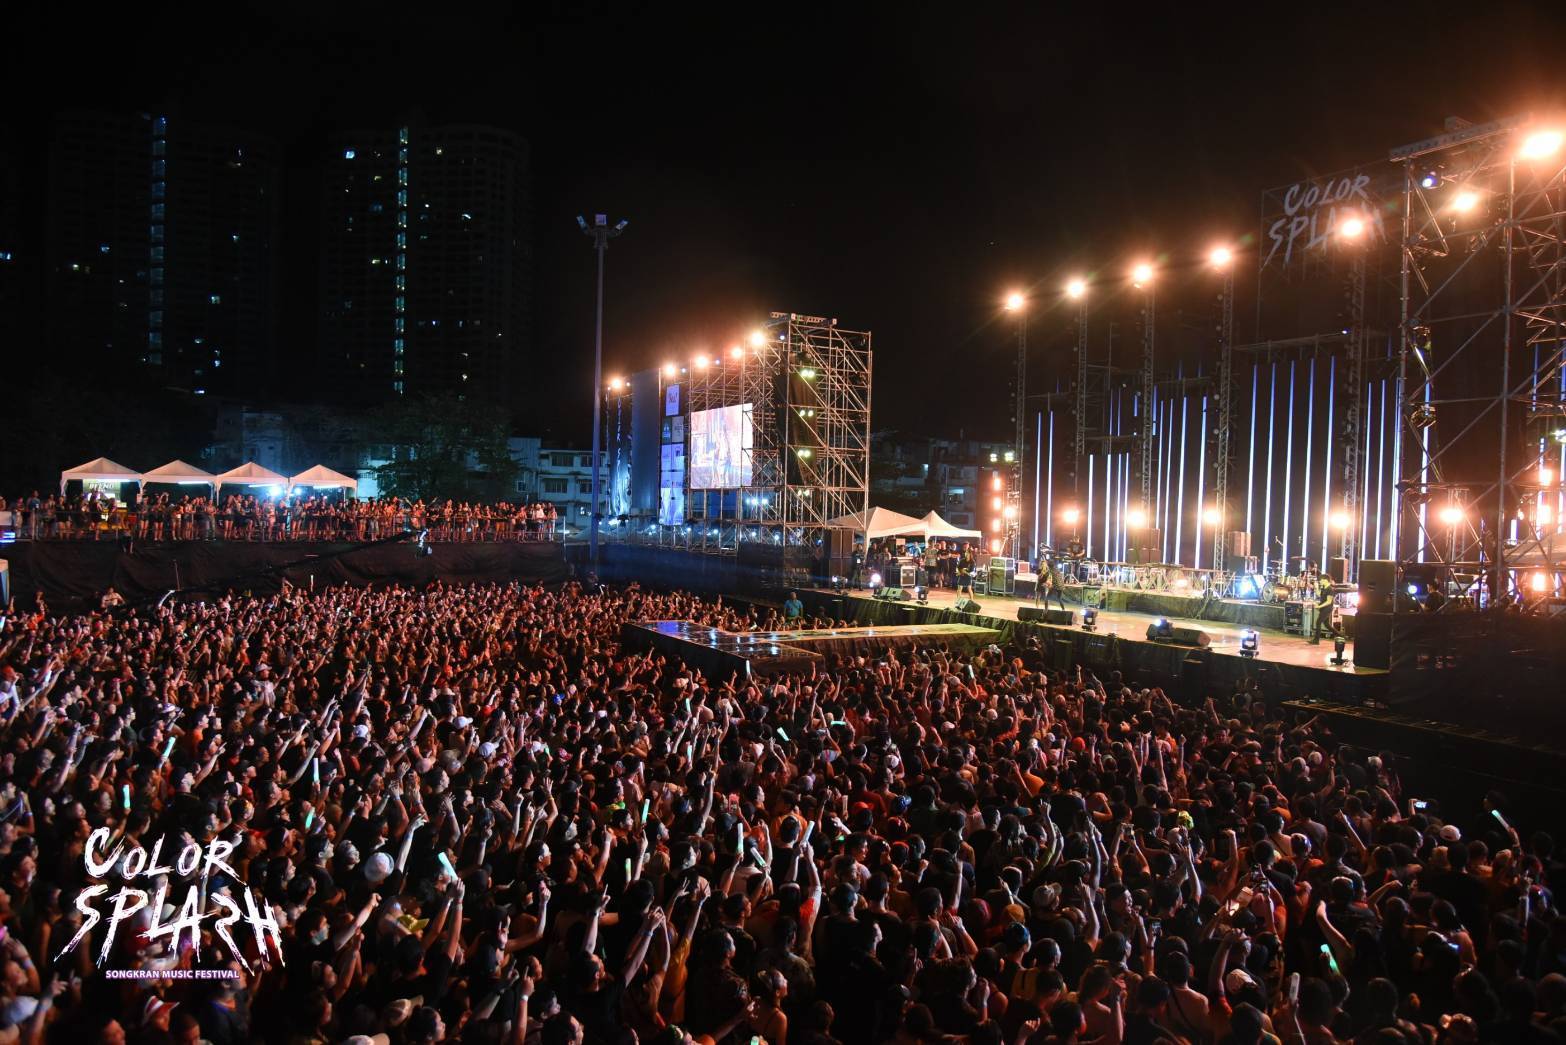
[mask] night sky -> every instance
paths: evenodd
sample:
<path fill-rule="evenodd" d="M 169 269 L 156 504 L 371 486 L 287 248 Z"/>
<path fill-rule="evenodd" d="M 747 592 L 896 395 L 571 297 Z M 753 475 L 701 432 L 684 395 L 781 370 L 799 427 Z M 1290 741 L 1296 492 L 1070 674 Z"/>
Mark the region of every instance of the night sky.
<path fill-rule="evenodd" d="M 46 4 L 13 20 L 7 66 L 8 150 L 29 151 L 57 107 L 154 108 L 265 130 L 290 150 L 285 189 L 285 361 L 304 368 L 314 350 L 316 161 L 325 129 L 372 122 L 384 127 L 416 107 L 432 121 L 482 121 L 517 129 L 532 143 L 536 261 L 533 346 L 546 394 L 519 428 L 584 440 L 591 370 L 592 254 L 573 217 L 601 210 L 632 223 L 610 251 L 606 376 L 729 344 L 772 308 L 827 315 L 876 335 L 875 427 L 1002 436 L 1012 341 L 996 305 L 1006 288 L 1033 283 L 1049 294 L 1078 269 L 1117 275 L 1141 252 L 1162 255 L 1173 271 L 1214 241 L 1256 231 L 1264 188 L 1384 156 L 1388 147 L 1434 134 L 1451 113 L 1478 121 L 1566 102 L 1566 14 L 1558 3 L 1403 4 L 1167 5 L 1144 11 L 1133 5 L 624 5 L 555 3 L 496 6 L 429 4 L 118 5 L 105 10 Z M 1040 381 L 1053 382 L 1065 316 L 1036 315 Z"/>

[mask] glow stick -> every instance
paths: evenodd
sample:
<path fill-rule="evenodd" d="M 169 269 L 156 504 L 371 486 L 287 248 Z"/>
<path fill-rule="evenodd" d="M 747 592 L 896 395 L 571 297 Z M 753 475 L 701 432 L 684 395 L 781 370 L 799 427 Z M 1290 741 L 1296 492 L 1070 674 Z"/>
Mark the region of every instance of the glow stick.
<path fill-rule="evenodd" d="M 176 738 L 171 736 L 166 743 L 162 756 L 161 762 L 167 762 L 174 746 Z"/>
<path fill-rule="evenodd" d="M 313 824 L 315 814 L 312 810 L 307 816 L 305 824 L 305 831 L 309 832 Z"/>
<path fill-rule="evenodd" d="M 130 791 L 130 785 L 126 784 L 122 786 L 122 803 L 124 810 L 129 811 L 131 806 Z"/>
<path fill-rule="evenodd" d="M 641 821 L 644 825 L 648 822 L 648 818 L 650 809 L 650 798 L 644 798 L 641 811 Z"/>
<path fill-rule="evenodd" d="M 438 852 L 438 859 L 445 871 L 454 879 L 458 877 L 457 873 L 446 854 L 444 850 Z"/>
<path fill-rule="evenodd" d="M 1329 945 L 1324 943 L 1320 945 L 1321 952 L 1326 958 L 1333 973 L 1338 974 L 1339 968 L 1334 956 Z"/>
<path fill-rule="evenodd" d="M 625 858 L 624 863 L 625 879 L 628 884 L 632 879 L 632 860 L 629 858 Z"/>
<path fill-rule="evenodd" d="M 312 774 L 313 784 L 316 788 L 320 786 L 319 762 L 319 757 L 312 759 Z"/>
<path fill-rule="evenodd" d="M 777 727 L 775 731 L 780 738 L 786 743 L 790 742 L 790 738 L 787 734 L 781 727 Z"/>

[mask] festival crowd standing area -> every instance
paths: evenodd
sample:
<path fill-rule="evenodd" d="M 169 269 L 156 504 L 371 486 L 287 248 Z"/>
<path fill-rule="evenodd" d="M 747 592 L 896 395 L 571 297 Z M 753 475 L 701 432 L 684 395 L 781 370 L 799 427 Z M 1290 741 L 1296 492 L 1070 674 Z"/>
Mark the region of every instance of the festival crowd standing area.
<path fill-rule="evenodd" d="M 1511 821 L 1498 793 L 1462 824 L 1404 792 L 1390 756 L 1338 745 L 1317 720 L 1284 716 L 1255 689 L 1187 706 L 1080 668 L 1052 673 L 1029 648 L 958 653 L 936 647 L 848 660 L 780 679 L 713 678 L 619 642 L 626 622 L 683 619 L 735 632 L 778 626 L 771 616 L 685 595 L 569 587 L 332 588 L 56 616 L 9 612 L 0 630 L 0 1042 L 750 1043 L 1551 1042 L 1566 1028 L 1566 925 L 1552 901 L 1566 874 L 1550 835 Z"/>
<path fill-rule="evenodd" d="M 153 495 L 129 505 L 107 497 L 41 496 L 35 491 L 29 496 L 0 500 L 0 538 L 28 540 L 90 540 L 125 537 L 140 541 L 219 540 L 262 541 L 372 541 L 412 530 L 426 533 L 427 539 L 448 542 L 475 542 L 551 540 L 557 537 L 558 512 L 552 503 L 483 503 L 395 498 L 345 498 L 320 495 L 289 499 L 230 494 L 214 498 Z"/>

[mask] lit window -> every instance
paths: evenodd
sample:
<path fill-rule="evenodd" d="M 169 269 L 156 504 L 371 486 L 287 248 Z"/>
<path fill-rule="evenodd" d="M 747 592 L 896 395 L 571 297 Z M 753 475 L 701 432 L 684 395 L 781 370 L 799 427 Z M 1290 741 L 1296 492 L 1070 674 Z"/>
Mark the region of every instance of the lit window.
<path fill-rule="evenodd" d="M 344 150 L 344 158 L 348 160 L 352 160 L 356 158 L 356 154 L 355 149 L 349 148 Z"/>

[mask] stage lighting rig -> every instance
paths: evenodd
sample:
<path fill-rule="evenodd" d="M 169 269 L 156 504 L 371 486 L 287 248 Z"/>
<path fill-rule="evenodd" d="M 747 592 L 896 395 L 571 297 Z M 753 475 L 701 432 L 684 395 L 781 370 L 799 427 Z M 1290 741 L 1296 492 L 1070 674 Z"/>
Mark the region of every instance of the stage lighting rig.
<path fill-rule="evenodd" d="M 1083 631 L 1090 632 L 1096 632 L 1098 612 L 1096 608 L 1090 607 L 1084 607 L 1081 626 Z"/>
<path fill-rule="evenodd" d="M 1259 633 L 1254 629 L 1247 628 L 1240 631 L 1240 644 L 1239 653 L 1242 658 L 1255 659 L 1259 653 Z"/>

